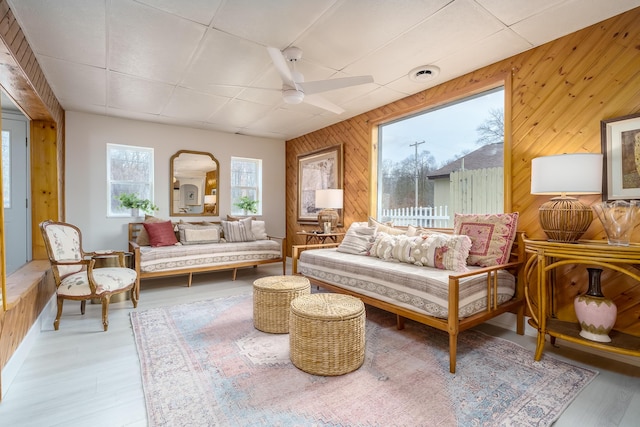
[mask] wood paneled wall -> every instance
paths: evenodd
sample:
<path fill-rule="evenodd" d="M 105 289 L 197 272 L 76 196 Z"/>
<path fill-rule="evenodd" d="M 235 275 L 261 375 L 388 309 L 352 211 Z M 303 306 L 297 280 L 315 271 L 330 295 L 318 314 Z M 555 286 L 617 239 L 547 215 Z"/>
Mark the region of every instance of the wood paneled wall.
<path fill-rule="evenodd" d="M 546 238 L 538 223 L 538 208 L 548 198 L 530 195 L 530 165 L 533 158 L 543 155 L 579 152 L 601 152 L 600 120 L 640 112 L 640 7 L 628 12 L 523 53 L 369 112 L 287 142 L 287 233 L 289 245 L 305 243 L 295 233 L 303 229 L 296 221 L 297 191 L 297 155 L 340 143 L 344 144 L 345 225 L 368 218 L 376 184 L 370 182 L 375 124 L 429 107 L 449 96 L 456 96 L 510 72 L 512 81 L 510 106 L 512 120 L 505 125 L 512 142 L 510 153 L 511 173 L 504 176 L 511 181 L 511 210 L 520 212 L 519 228 L 532 238 Z M 620 315 L 616 328 L 640 336 L 640 285 L 606 274 L 603 278 L 607 295 L 614 298 L 619 307 Z M 562 309 L 561 315 L 570 318 L 574 316 L 571 304 L 574 297 L 586 290 L 586 270 L 581 266 L 561 272 L 559 279 L 565 285 L 558 302 Z M 604 231 L 596 219 L 583 238 L 605 239 Z M 581 197 L 586 204 L 601 201 L 599 196 Z M 640 243 L 640 231 L 637 226 L 632 240 Z"/>

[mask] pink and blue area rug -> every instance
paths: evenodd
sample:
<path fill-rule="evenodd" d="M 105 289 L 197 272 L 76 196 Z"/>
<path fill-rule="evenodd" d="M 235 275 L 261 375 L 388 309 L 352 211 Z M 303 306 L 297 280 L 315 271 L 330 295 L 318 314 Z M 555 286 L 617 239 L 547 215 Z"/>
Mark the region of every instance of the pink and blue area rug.
<path fill-rule="evenodd" d="M 297 369 L 289 360 L 289 334 L 267 334 L 254 329 L 252 318 L 252 295 L 244 295 L 131 313 L 131 319 L 139 354 L 149 422 L 150 426 L 496 426 L 550 426 L 581 390 L 595 377 L 596 373 L 546 356 L 539 362 L 533 362 L 533 353 L 514 343 L 473 331 L 466 331 L 459 335 L 457 373 L 449 374 L 448 335 L 412 321 L 401 331 L 395 330 L 395 316 L 367 305 L 366 352 L 364 365 L 355 372 L 335 377 L 314 376 Z"/>

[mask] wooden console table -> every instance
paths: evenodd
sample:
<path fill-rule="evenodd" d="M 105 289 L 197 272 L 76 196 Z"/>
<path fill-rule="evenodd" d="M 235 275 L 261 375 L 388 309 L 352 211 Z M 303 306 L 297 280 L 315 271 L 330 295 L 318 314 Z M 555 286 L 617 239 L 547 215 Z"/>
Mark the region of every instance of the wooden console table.
<path fill-rule="evenodd" d="M 585 264 L 602 267 L 617 271 L 640 281 L 640 275 L 631 268 L 640 265 L 640 244 L 632 244 L 628 247 L 608 245 L 605 241 L 581 241 L 574 243 L 565 243 L 524 239 L 525 250 L 530 256 L 525 266 L 525 294 L 529 310 L 532 316 L 529 323 L 538 330 L 537 344 L 534 360 L 539 361 L 542 355 L 545 343 L 545 335 L 549 335 L 553 344 L 556 338 L 606 351 L 631 356 L 640 356 L 640 338 L 614 330 L 610 331 L 611 343 L 603 343 L 584 339 L 579 334 L 581 329 L 578 323 L 565 321 L 556 318 L 554 303 L 556 284 L 554 280 L 553 270 L 561 266 L 575 264 Z M 530 281 L 535 278 L 538 284 L 537 290 L 532 296 Z"/>
<path fill-rule="evenodd" d="M 324 243 L 327 238 L 337 244 L 338 237 L 342 236 L 346 233 L 320 233 L 301 231 L 296 233 L 299 235 L 305 236 L 305 244 L 318 243 Z"/>

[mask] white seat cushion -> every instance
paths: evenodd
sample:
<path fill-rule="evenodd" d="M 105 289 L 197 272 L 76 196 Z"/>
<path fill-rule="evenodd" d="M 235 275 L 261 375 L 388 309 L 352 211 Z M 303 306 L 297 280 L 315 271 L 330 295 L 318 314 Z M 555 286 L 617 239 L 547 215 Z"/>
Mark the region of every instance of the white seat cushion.
<path fill-rule="evenodd" d="M 96 283 L 96 294 L 99 295 L 107 291 L 112 292 L 126 288 L 135 282 L 137 275 L 134 269 L 115 267 L 110 268 L 98 268 L 93 270 L 93 276 Z M 87 274 L 86 270 L 73 274 L 63 279 L 57 291 L 58 295 L 65 296 L 87 296 L 91 295 Z"/>

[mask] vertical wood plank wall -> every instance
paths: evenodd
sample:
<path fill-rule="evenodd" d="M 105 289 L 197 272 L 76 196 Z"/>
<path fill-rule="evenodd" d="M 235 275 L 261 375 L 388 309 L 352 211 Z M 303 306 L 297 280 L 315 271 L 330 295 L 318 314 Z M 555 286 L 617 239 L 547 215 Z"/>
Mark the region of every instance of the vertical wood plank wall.
<path fill-rule="evenodd" d="M 511 129 L 511 175 L 504 178 L 510 180 L 512 210 L 520 212 L 519 228 L 532 238 L 546 238 L 538 223 L 538 208 L 548 198 L 530 195 L 530 163 L 533 158 L 543 155 L 578 152 L 601 152 L 600 120 L 640 112 L 640 7 L 518 55 L 483 68 L 456 79 L 312 133 L 286 142 L 287 185 L 287 233 L 289 245 L 305 243 L 295 232 L 307 228 L 296 223 L 297 189 L 297 155 L 340 143 L 344 144 L 344 214 L 346 227 L 352 222 L 366 220 L 375 187 L 369 178 L 372 148 L 372 136 L 377 132 L 373 124 L 422 109 L 441 101 L 449 94 L 458 93 L 504 73 L 512 73 L 511 119 L 505 129 Z M 616 328 L 640 336 L 640 285 L 610 275 L 603 278 L 607 295 L 615 300 L 620 312 Z M 565 284 L 559 297 L 560 315 L 575 319 L 572 306 L 573 298 L 586 290 L 586 273 L 583 265 L 562 271 L 559 278 Z M 583 238 L 605 239 L 602 227 L 596 218 Z M 580 199 L 589 204 L 601 201 L 600 196 L 587 196 Z M 636 226 L 632 240 L 640 243 L 640 231 Z"/>

